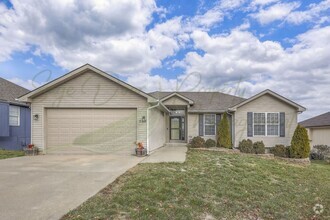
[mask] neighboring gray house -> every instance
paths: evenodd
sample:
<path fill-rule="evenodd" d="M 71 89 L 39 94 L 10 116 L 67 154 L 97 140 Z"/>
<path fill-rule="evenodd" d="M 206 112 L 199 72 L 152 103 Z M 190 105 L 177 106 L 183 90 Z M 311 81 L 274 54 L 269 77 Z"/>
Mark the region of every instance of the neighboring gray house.
<path fill-rule="evenodd" d="M 30 91 L 4 79 L 0 77 L 0 149 L 15 150 L 20 150 L 27 145 L 30 144 L 31 130 L 31 118 L 29 105 L 19 102 L 14 99 L 25 94 Z"/>
<path fill-rule="evenodd" d="M 326 145 L 330 146 L 330 111 L 326 113 L 322 114 L 309 119 L 303 121 L 299 123 L 301 125 L 306 128 L 307 128 L 311 146 L 320 145 Z"/>
<path fill-rule="evenodd" d="M 267 147 L 271 147 L 277 144 L 289 145 L 295 128 L 297 124 L 297 114 L 306 110 L 302 106 L 269 90 L 264 91 L 248 99 L 217 92 L 154 92 L 148 94 L 90 65 L 87 64 L 19 98 L 21 102 L 31 103 L 32 115 L 32 142 L 45 153 L 80 149 L 95 152 L 121 152 L 125 154 L 132 153 L 135 147 L 135 142 L 142 142 L 149 152 L 162 146 L 166 143 L 173 142 L 187 143 L 195 136 L 201 136 L 206 139 L 216 139 L 216 127 L 223 113 L 227 112 L 229 116 L 234 146 L 237 147 L 240 140 L 248 138 L 255 140 L 263 140 Z"/>

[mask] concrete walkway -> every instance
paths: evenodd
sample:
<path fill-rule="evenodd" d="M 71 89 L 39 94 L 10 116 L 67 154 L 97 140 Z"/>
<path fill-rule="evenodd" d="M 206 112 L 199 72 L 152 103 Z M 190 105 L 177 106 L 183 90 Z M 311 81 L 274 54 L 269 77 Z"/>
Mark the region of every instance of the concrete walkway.
<path fill-rule="evenodd" d="M 162 147 L 154 151 L 147 157 L 142 161 L 139 163 L 152 163 L 171 162 L 176 162 L 181 163 L 185 162 L 186 158 L 187 147 L 185 145 L 181 144 L 170 144 L 170 146 L 168 146 Z"/>
<path fill-rule="evenodd" d="M 58 219 L 71 210 L 75 208 L 109 184 L 129 169 L 145 158 L 139 158 L 134 156 L 109 154 L 110 155 L 48 155 L 40 156 L 15 158 L 0 160 L 0 220 L 32 219 L 35 220 Z"/>

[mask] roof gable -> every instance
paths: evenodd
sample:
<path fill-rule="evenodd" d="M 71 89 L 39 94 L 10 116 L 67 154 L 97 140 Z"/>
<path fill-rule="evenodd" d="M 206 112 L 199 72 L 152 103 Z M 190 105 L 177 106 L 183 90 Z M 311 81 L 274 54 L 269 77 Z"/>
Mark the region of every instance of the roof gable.
<path fill-rule="evenodd" d="M 180 94 L 180 95 L 185 97 L 192 101 L 193 101 L 193 105 L 191 105 L 189 109 L 188 107 L 188 112 L 193 113 L 199 113 L 220 112 L 218 113 L 224 112 L 228 110 L 228 108 L 245 100 L 244 98 L 240 97 L 219 92 L 178 92 L 180 91 L 174 92 L 162 92 L 156 91 L 158 92 L 153 92 L 149 94 L 160 100 L 164 99 L 164 98 L 169 96 L 174 93 Z"/>
<path fill-rule="evenodd" d="M 304 127 L 317 127 L 330 126 L 330 112 L 329 112 L 322 114 L 309 119 L 303 121 L 298 124 L 302 125 Z"/>
<path fill-rule="evenodd" d="M 155 98 L 132 86 L 118 79 L 99 69 L 89 64 L 86 64 L 82 66 L 46 84 L 34 90 L 27 94 L 22 96 L 18 99 L 19 101 L 30 102 L 32 98 L 40 95 L 72 79 L 89 70 L 90 70 L 116 83 L 142 96 L 148 99 L 149 102 L 155 102 L 156 100 Z"/>
<path fill-rule="evenodd" d="M 29 92 L 29 90 L 24 88 L 9 81 L 2 78 L 0 78 L 0 100 L 3 101 L 13 103 L 17 103 L 16 98 L 25 94 Z"/>
<path fill-rule="evenodd" d="M 191 105 L 195 102 L 194 101 L 178 93 L 174 92 L 174 93 L 168 95 L 162 98 L 160 101 L 163 102 L 175 96 L 176 96 L 186 101 Z"/>
<path fill-rule="evenodd" d="M 266 95 L 270 95 L 284 102 L 285 103 L 294 107 L 300 112 L 302 112 L 306 110 L 306 108 L 284 97 L 268 89 L 267 89 L 253 96 L 246 100 L 241 102 L 236 105 L 233 106 L 229 109 L 234 111 L 238 108 L 262 96 Z"/>

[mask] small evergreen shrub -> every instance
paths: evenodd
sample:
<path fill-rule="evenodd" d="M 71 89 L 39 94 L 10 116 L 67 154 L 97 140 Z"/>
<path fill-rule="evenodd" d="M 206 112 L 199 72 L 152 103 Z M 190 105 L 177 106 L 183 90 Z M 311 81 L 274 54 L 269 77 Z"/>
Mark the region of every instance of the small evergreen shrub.
<path fill-rule="evenodd" d="M 231 138 L 230 127 L 229 122 L 227 117 L 227 113 L 224 113 L 222 118 L 218 126 L 217 135 L 217 146 L 220 147 L 228 148 L 232 148 Z"/>
<path fill-rule="evenodd" d="M 253 144 L 253 149 L 255 154 L 265 154 L 265 146 L 263 142 L 264 141 L 258 141 L 254 143 Z"/>
<path fill-rule="evenodd" d="M 205 147 L 208 148 L 215 147 L 216 145 L 216 144 L 215 140 L 211 139 L 208 139 L 205 143 Z"/>
<path fill-rule="evenodd" d="M 289 157 L 289 147 L 285 147 L 284 145 L 275 145 L 274 147 L 270 148 L 270 153 L 274 154 L 274 156 L 281 157 L 285 157 L 285 158 Z"/>
<path fill-rule="evenodd" d="M 205 144 L 205 140 L 201 137 L 199 136 L 197 136 L 193 138 L 190 144 L 190 147 L 193 148 L 203 148 Z"/>
<path fill-rule="evenodd" d="M 239 148 L 240 152 L 245 153 L 254 153 L 253 144 L 253 142 L 249 139 L 245 140 L 247 139 L 243 139 L 240 143 L 239 141 Z"/>
<path fill-rule="evenodd" d="M 293 136 L 291 142 L 290 157 L 295 158 L 308 158 L 310 154 L 310 145 L 307 130 L 303 127 L 299 125 L 296 128 Z"/>
<path fill-rule="evenodd" d="M 315 160 L 326 160 L 324 159 L 328 157 L 326 156 L 330 156 L 330 146 L 324 145 L 314 145 L 312 149 L 310 155 L 310 159 Z"/>

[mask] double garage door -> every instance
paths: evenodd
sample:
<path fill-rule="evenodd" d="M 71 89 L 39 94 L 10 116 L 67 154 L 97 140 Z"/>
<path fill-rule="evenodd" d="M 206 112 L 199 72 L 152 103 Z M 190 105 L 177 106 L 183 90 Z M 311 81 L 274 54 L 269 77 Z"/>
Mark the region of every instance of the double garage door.
<path fill-rule="evenodd" d="M 46 145 L 48 152 L 55 151 L 62 151 L 76 149 L 82 149 L 91 152 L 96 152 L 100 153 L 105 152 L 114 152 L 118 151 L 131 152 L 134 148 L 134 143 L 137 137 L 136 130 L 137 130 L 136 119 L 136 109 L 46 109 Z"/>

